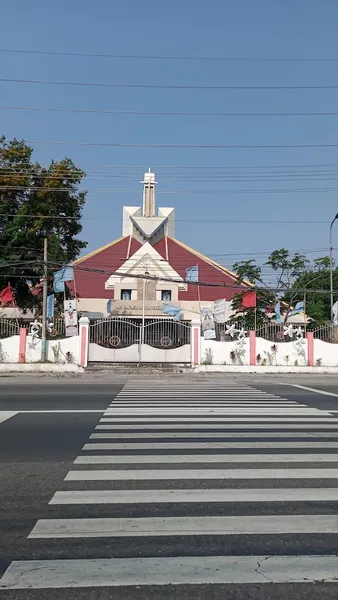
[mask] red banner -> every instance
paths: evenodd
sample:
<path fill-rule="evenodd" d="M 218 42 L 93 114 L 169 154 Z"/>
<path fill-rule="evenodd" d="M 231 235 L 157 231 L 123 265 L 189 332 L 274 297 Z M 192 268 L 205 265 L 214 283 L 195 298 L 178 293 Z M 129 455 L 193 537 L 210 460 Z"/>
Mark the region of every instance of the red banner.
<path fill-rule="evenodd" d="M 9 303 L 13 302 L 14 298 L 11 287 L 9 284 L 7 287 L 3 289 L 0 293 L 0 303 L 4 305 Z"/>
<path fill-rule="evenodd" d="M 257 296 L 256 291 L 251 291 L 253 292 L 248 292 L 242 295 L 242 307 L 245 308 L 255 308 L 256 306 Z"/>

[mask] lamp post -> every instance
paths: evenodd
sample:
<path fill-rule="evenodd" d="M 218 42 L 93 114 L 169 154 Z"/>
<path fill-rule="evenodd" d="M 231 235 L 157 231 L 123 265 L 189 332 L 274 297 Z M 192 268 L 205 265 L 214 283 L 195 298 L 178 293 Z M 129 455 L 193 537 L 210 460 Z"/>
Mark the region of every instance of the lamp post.
<path fill-rule="evenodd" d="M 329 235 L 330 253 L 330 319 L 333 327 L 334 320 L 333 311 L 333 248 L 332 231 L 334 222 L 338 219 L 338 213 L 337 213 L 332 221 L 330 225 Z"/>

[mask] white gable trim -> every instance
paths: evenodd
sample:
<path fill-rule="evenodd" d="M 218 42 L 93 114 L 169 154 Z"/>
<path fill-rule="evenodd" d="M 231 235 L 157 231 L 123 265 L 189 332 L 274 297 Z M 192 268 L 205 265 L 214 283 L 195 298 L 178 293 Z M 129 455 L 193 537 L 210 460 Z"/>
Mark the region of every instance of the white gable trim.
<path fill-rule="evenodd" d="M 154 248 L 149 242 L 147 242 L 140 248 L 128 259 L 124 263 L 115 273 L 110 276 L 105 285 L 105 289 L 112 289 L 116 283 L 121 283 L 124 279 L 128 279 L 131 284 L 135 280 L 129 275 L 141 275 L 146 271 L 148 271 L 150 276 L 155 277 L 172 279 L 177 281 L 179 280 L 178 286 L 180 290 L 185 290 L 187 287 L 183 279 L 159 253 Z M 141 268 L 142 264 L 145 267 Z"/>

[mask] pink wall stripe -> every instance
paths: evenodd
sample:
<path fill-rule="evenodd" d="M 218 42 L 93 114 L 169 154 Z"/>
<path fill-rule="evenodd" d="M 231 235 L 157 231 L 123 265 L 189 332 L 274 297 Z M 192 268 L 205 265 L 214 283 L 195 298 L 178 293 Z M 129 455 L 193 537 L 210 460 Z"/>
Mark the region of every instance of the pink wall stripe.
<path fill-rule="evenodd" d="M 314 336 L 313 332 L 307 332 L 306 337 L 307 337 L 308 353 L 308 366 L 314 367 L 315 362 L 314 361 Z"/>
<path fill-rule="evenodd" d="M 87 350 L 87 327 L 83 326 L 81 328 L 81 355 L 80 360 L 81 362 L 81 366 L 86 366 L 87 360 L 86 362 Z"/>
<path fill-rule="evenodd" d="M 21 363 L 25 363 L 26 345 L 27 329 L 25 328 L 20 328 L 19 337 L 19 355 L 18 362 Z"/>
<path fill-rule="evenodd" d="M 249 331 L 250 347 L 250 365 L 255 366 L 256 364 L 256 332 L 251 330 Z"/>
<path fill-rule="evenodd" d="M 200 333 L 199 328 L 195 327 L 194 330 L 194 334 L 193 338 L 194 342 L 193 361 L 194 364 L 197 365 L 199 364 L 199 343 Z"/>

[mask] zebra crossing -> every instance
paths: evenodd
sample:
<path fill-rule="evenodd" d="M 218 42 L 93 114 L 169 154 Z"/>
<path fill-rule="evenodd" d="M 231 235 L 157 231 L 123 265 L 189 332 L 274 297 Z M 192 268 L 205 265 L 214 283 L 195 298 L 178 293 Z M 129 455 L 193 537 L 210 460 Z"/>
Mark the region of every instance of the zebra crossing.
<path fill-rule="evenodd" d="M 161 382 L 133 380 L 127 383 L 107 409 L 77 456 L 62 485 L 50 499 L 50 518 L 38 519 L 28 536 L 32 550 L 32 559 L 11 562 L 0 581 L 0 590 L 31 590 L 48 589 L 95 588 L 136 589 L 152 586 L 175 586 L 175 597 L 180 597 L 180 586 L 191 586 L 191 596 L 185 591 L 185 598 L 196 598 L 196 587 L 211 584 L 219 586 L 296 583 L 303 585 L 313 582 L 336 582 L 338 591 L 338 559 L 336 555 L 338 527 L 338 420 L 331 413 L 270 394 L 237 382 L 211 382 L 203 380 Z M 52 545 L 55 557 L 44 559 L 44 544 Z"/>

